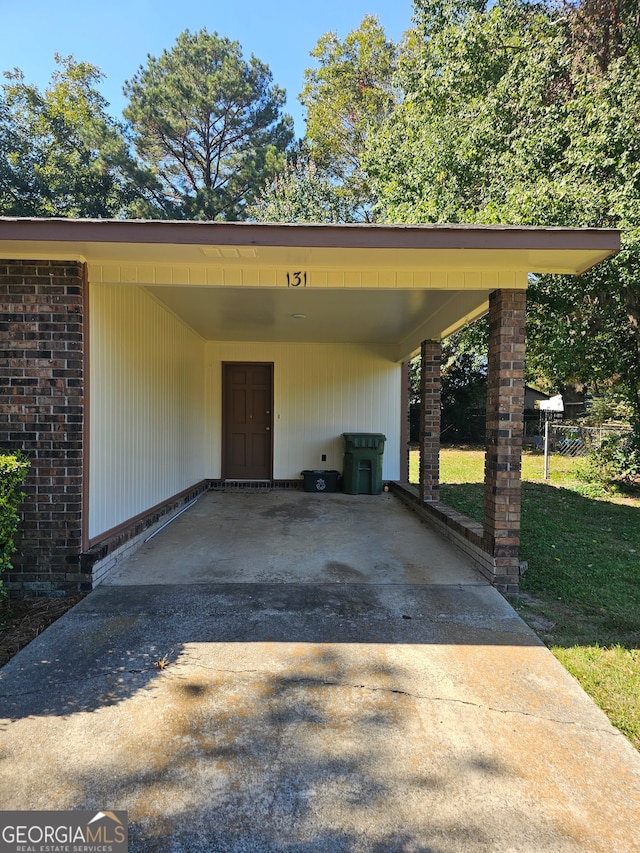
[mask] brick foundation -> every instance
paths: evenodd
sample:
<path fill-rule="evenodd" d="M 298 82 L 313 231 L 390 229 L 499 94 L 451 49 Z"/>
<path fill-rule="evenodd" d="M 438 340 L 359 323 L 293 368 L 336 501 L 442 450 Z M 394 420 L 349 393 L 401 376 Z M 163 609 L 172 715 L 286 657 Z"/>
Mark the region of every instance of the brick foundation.
<path fill-rule="evenodd" d="M 25 450 L 30 457 L 31 467 L 25 487 L 27 497 L 21 509 L 22 518 L 17 541 L 18 549 L 12 560 L 15 569 L 5 578 L 11 594 L 63 594 L 91 588 L 80 572 L 79 557 L 81 550 L 84 424 L 85 408 L 84 366 L 83 360 L 85 285 L 83 263 L 61 261 L 1 261 L 0 266 L 0 330 L 3 343 L 0 359 L 0 448 L 8 451 Z"/>
<path fill-rule="evenodd" d="M 109 532 L 97 543 L 80 555 L 81 571 L 86 581 L 95 587 L 108 577 L 115 567 L 139 548 L 145 540 L 207 491 L 211 486 L 211 481 L 205 480 L 199 483 L 123 524 L 116 530 Z"/>

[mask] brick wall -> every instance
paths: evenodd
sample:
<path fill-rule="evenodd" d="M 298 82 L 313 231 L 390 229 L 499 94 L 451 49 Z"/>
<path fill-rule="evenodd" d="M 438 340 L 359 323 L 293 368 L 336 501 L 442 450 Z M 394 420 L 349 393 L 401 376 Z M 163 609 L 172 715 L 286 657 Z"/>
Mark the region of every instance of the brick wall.
<path fill-rule="evenodd" d="M 421 397 L 420 420 L 420 462 L 419 485 L 421 500 L 439 501 L 439 463 L 441 412 L 441 365 L 442 347 L 440 341 L 424 341 L 421 346 Z"/>
<path fill-rule="evenodd" d="M 58 594 L 90 588 L 90 578 L 80 573 L 83 471 L 82 467 L 85 402 L 83 348 L 84 336 L 84 268 L 81 263 L 60 261 L 0 261 L 0 446 L 4 450 L 25 450 L 32 461 L 25 489 L 27 496 L 22 508 L 22 521 L 17 542 L 18 550 L 13 558 L 14 569 L 7 579 L 11 594 Z"/>
<path fill-rule="evenodd" d="M 526 292 L 519 290 L 495 291 L 490 295 L 487 408 L 484 507 L 484 528 L 485 548 L 493 556 L 495 563 L 495 585 L 505 592 L 514 592 L 518 590 L 521 495 L 521 462 L 523 427 L 524 389 L 525 318 Z"/>

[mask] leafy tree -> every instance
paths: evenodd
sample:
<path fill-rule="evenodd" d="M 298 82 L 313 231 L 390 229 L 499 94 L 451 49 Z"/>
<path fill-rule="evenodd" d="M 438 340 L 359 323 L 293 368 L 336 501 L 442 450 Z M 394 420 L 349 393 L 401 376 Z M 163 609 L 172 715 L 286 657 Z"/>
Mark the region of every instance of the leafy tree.
<path fill-rule="evenodd" d="M 569 215 L 562 223 L 622 228 L 622 251 L 614 258 L 577 279 L 544 277 L 535 282 L 531 291 L 531 305 L 530 366 L 541 368 L 544 358 L 542 343 L 545 339 L 559 355 L 555 363 L 547 366 L 546 373 L 565 381 L 577 378 L 589 383 L 596 391 L 613 383 L 620 386 L 640 418 L 640 129 L 637 118 L 640 113 L 640 50 L 632 45 L 628 52 L 610 61 L 605 74 L 599 62 L 596 74 L 586 70 L 573 76 L 573 89 L 566 120 L 568 143 L 563 160 L 564 180 L 561 189 L 569 202 Z"/>
<path fill-rule="evenodd" d="M 529 373 L 559 385 L 576 379 L 593 385 L 619 383 L 640 416 L 640 135 L 640 52 L 638 42 L 637 5 L 621 0 L 586 0 L 579 4 L 500 0 L 491 6 L 472 0 L 416 0 L 416 26 L 398 65 L 403 97 L 365 153 L 364 166 L 378 196 L 381 216 L 394 222 L 457 221 L 534 225 L 609 226 L 623 229 L 623 250 L 616 258 L 579 278 L 541 276 L 533 279 L 529 293 L 528 362 Z M 584 50 L 586 26 L 597 51 Z"/>
<path fill-rule="evenodd" d="M 439 7 L 439 24 L 426 29 L 428 36 L 422 42 L 419 30 L 414 33 L 399 65 L 404 98 L 367 152 L 366 166 L 375 183 L 384 216 L 397 221 L 470 222 L 507 221 L 512 212 L 506 210 L 509 194 L 521 195 L 519 185 L 530 180 L 532 165 L 537 176 L 558 158 L 566 142 L 554 92 L 563 88 L 567 61 L 563 60 L 565 43 L 562 31 L 536 9 L 511 0 L 502 0 L 485 13 L 483 3 L 452 2 L 422 3 L 421 8 Z M 451 20 L 442 17 L 442 9 L 448 10 Z M 533 146 L 538 159 L 531 161 Z"/>
<path fill-rule="evenodd" d="M 320 222 L 343 223 L 358 221 L 358 211 L 349 206 L 349 200 L 336 183 L 327 177 L 309 157 L 307 153 L 300 151 L 288 159 L 283 170 L 261 190 L 255 203 L 247 208 L 248 217 L 253 220 L 267 222 Z"/>
<path fill-rule="evenodd" d="M 452 26 L 459 26 L 465 23 L 470 13 L 475 12 L 481 13 L 486 11 L 488 0 L 414 0 L 414 18 L 421 37 L 427 40 L 432 36 Z"/>
<path fill-rule="evenodd" d="M 446 338 L 442 343 L 441 398 L 441 432 L 444 442 L 479 442 L 484 439 L 487 379 L 488 318 L 485 316 Z M 409 398 L 410 438 L 413 443 L 419 440 L 421 393 L 421 359 L 418 354 L 409 364 Z"/>
<path fill-rule="evenodd" d="M 174 47 L 157 58 L 149 56 L 146 67 L 141 66 L 124 90 L 130 101 L 124 112 L 133 129 L 135 146 L 140 156 L 157 173 L 171 216 L 192 219 L 240 219 L 260 187 L 282 168 L 284 151 L 292 138 L 292 119 L 281 112 L 285 99 L 285 91 L 272 84 L 272 76 L 267 66 L 252 56 L 248 62 L 243 59 L 240 44 L 203 30 L 194 33 L 185 30 L 178 38 Z"/>
<path fill-rule="evenodd" d="M 443 361 L 442 380 L 442 407 L 441 434 L 444 442 L 481 442 L 485 435 L 487 383 L 487 362 L 471 352 L 458 352 L 453 350 L 449 358 Z M 452 341 L 446 340 L 443 351 L 452 350 Z"/>
<path fill-rule="evenodd" d="M 137 203 L 148 209 L 153 205 L 153 181 L 130 155 L 123 127 L 107 114 L 107 103 L 96 88 L 103 75 L 96 66 L 56 55 L 58 68 L 53 74 L 50 84 L 43 93 L 26 83 L 20 70 L 6 73 L 0 96 L 0 210 L 5 215 L 28 216 L 61 216 L 98 218 L 123 216 Z"/>
<path fill-rule="evenodd" d="M 343 42 L 332 32 L 325 34 L 310 53 L 320 65 L 305 71 L 305 85 L 299 98 L 307 111 L 306 140 L 313 161 L 337 187 L 348 207 L 357 212 L 356 219 L 373 219 L 373 192 L 362 162 L 363 152 L 380 125 L 393 111 L 398 95 L 392 83 L 398 49 L 386 37 L 383 29 L 374 16 L 366 16 L 358 29 L 351 31 Z"/>
<path fill-rule="evenodd" d="M 582 65 L 595 66 L 602 74 L 606 74 L 612 62 L 625 55 L 632 44 L 637 43 L 637 39 L 640 34 L 640 7 L 636 0 L 561 0 L 561 5 L 570 15 L 571 28 L 574 52 Z"/>

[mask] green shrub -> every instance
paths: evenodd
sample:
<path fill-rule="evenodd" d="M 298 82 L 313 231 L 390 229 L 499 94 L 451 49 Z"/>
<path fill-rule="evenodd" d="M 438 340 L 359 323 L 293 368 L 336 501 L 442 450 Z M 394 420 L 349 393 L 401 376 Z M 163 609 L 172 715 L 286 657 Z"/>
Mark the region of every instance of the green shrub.
<path fill-rule="evenodd" d="M 17 530 L 19 521 L 18 508 L 25 495 L 21 488 L 30 466 L 28 458 L 21 452 L 13 454 L 0 454 L 0 597 L 4 596 L 5 590 L 1 575 L 12 568 L 11 557 L 15 550 L 15 534 Z"/>
<path fill-rule="evenodd" d="M 637 484 L 640 474 L 640 425 L 636 424 L 631 431 L 612 435 L 601 443 L 600 447 L 591 452 L 579 470 L 580 477 L 589 482 L 597 482 L 606 485 L 620 483 L 627 485 Z"/>
<path fill-rule="evenodd" d="M 631 424 L 634 419 L 634 408 L 618 387 L 614 386 L 608 389 L 602 394 L 593 398 L 589 410 L 585 416 L 581 416 L 580 421 L 584 426 L 597 426 L 610 423 Z"/>

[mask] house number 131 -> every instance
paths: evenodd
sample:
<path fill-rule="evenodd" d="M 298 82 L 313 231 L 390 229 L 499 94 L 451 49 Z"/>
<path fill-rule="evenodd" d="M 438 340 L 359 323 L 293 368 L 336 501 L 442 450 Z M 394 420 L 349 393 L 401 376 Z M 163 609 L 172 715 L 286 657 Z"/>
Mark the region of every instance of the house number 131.
<path fill-rule="evenodd" d="M 287 278 L 287 283 L 288 287 L 307 287 L 307 272 L 297 271 L 295 272 L 287 272 L 286 276 Z"/>

